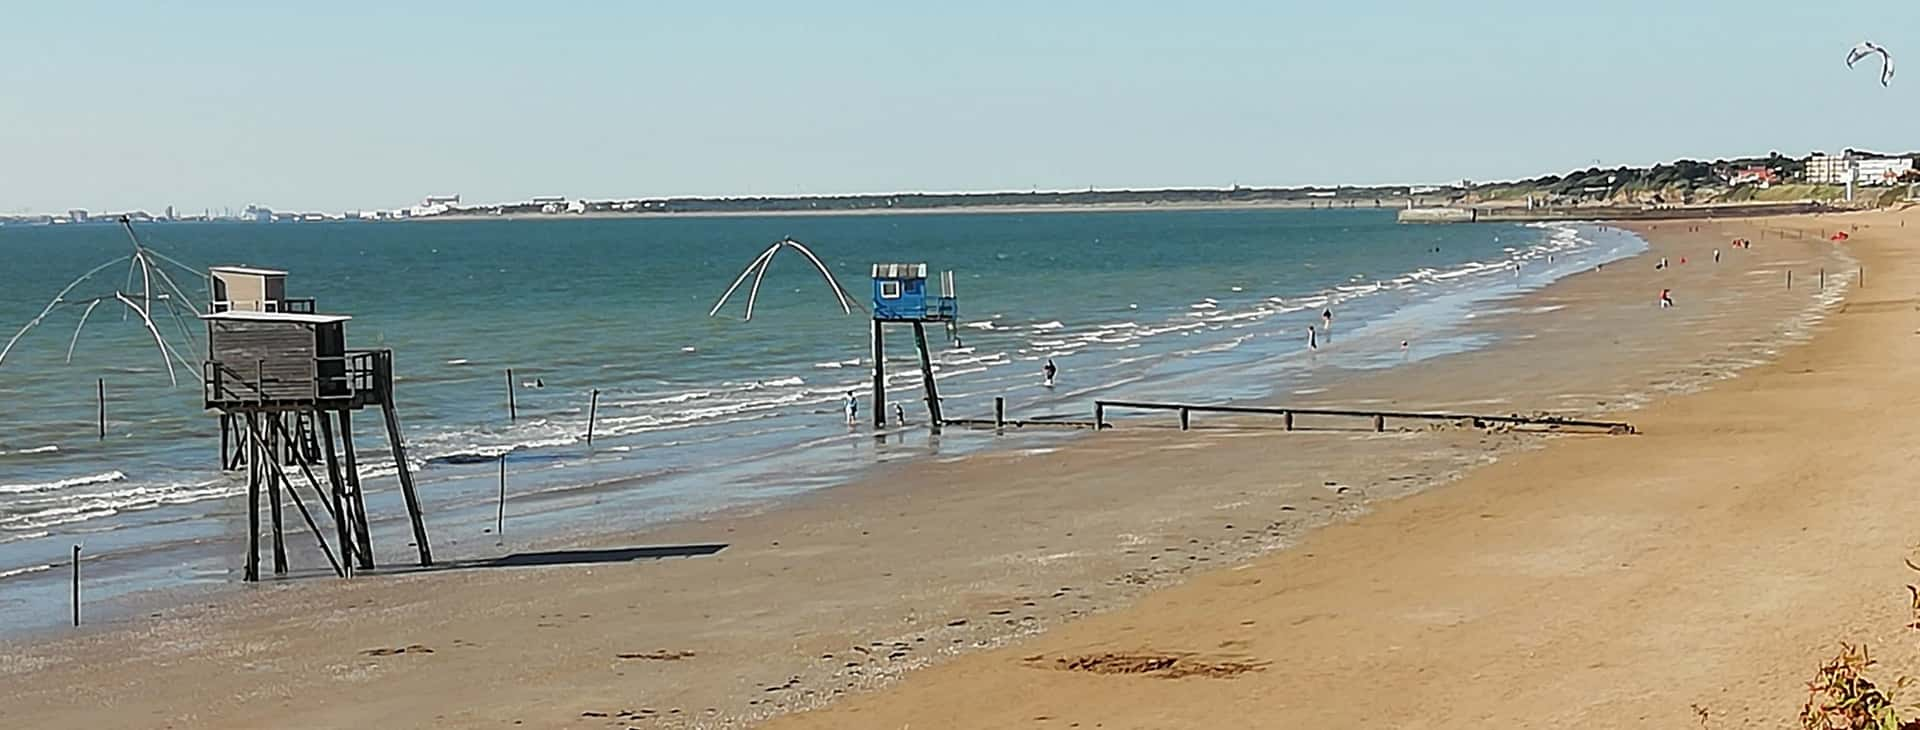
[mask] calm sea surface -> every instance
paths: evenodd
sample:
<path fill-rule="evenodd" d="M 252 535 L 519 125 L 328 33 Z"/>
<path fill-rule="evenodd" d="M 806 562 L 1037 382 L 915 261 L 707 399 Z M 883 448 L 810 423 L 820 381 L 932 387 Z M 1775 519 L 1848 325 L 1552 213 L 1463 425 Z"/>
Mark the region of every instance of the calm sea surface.
<path fill-rule="evenodd" d="M 349 314 L 348 347 L 394 349 L 400 412 L 438 557 L 494 555 L 531 540 L 625 529 L 828 486 L 880 461 L 992 448 L 989 434 L 927 435 L 909 329 L 895 329 L 888 346 L 891 396 L 911 422 L 882 440 L 845 426 L 840 401 L 869 377 L 867 319 L 843 315 L 812 266 L 791 251 L 774 259 L 750 322 L 740 321 L 745 288 L 718 318 L 706 314 L 722 291 L 770 242 L 789 235 L 812 246 L 856 299 L 869 296 L 868 267 L 875 262 L 921 262 L 956 271 L 962 318 L 957 342 L 930 330 L 948 416 L 986 416 L 998 394 L 1015 417 L 1089 416 L 1094 395 L 1215 401 L 1277 397 L 1321 387 L 1352 370 L 1396 366 L 1493 342 L 1451 331 L 1476 306 L 1639 251 L 1645 244 L 1623 232 L 1582 226 L 1397 226 L 1390 210 L 1324 210 L 568 220 L 369 224 L 168 224 L 138 228 L 146 244 L 192 267 L 241 263 L 289 270 L 289 296 L 318 298 L 320 311 Z M 245 540 L 244 477 L 217 471 L 218 422 L 200 409 L 198 372 L 182 369 L 173 388 L 150 333 L 109 301 L 95 311 L 65 360 L 81 305 L 59 307 L 0 364 L 0 632 L 63 621 L 70 547 L 83 544 L 89 600 L 104 601 L 136 590 L 235 581 Z M 0 338 L 9 337 L 72 278 L 131 249 L 117 226 L 0 227 Z M 402 564 L 410 554 L 389 455 L 374 411 L 355 419 L 379 559 Z M 141 287 L 124 266 L 109 267 L 66 297 L 72 303 Z M 191 361 L 205 351 L 199 322 L 162 316 L 160 332 Z M 500 454 L 510 470 L 506 545 L 492 531 Z M 286 538 L 298 567 L 325 566 L 302 528 Z M 1333 335 L 1311 354 L 1305 331 L 1330 306 L 1336 313 Z M 108 438 L 95 439 L 95 379 L 107 381 Z M 168 272 L 204 306 L 206 282 L 182 267 Z M 589 392 L 601 391 L 595 444 L 584 445 Z M 1049 356 L 1062 368 L 1057 388 L 1041 388 L 1039 370 Z M 519 419 L 508 421 L 506 368 L 513 368 Z M 1028 448 L 1066 437 L 1026 434 L 1000 442 Z"/>

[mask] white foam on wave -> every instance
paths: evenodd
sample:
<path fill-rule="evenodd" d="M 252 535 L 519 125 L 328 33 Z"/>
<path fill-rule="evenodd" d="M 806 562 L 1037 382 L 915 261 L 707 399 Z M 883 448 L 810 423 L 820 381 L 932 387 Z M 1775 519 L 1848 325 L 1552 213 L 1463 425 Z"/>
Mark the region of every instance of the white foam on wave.
<path fill-rule="evenodd" d="M 60 448 L 56 445 L 45 445 L 47 446 L 36 447 L 11 451 L 0 451 L 0 456 L 30 455 L 34 454 L 58 452 Z"/>
<path fill-rule="evenodd" d="M 39 564 L 13 569 L 0 571 L 0 580 L 11 578 L 19 576 L 51 570 L 54 566 L 53 564 Z"/>
<path fill-rule="evenodd" d="M 83 486 L 121 481 L 126 479 L 126 475 L 118 469 L 102 473 L 47 482 L 8 484 L 0 484 L 0 494 L 22 494 L 66 489 Z"/>
<path fill-rule="evenodd" d="M 1056 330 L 1065 327 L 1060 321 L 1056 320 L 1030 325 L 1030 328 L 1036 330 Z"/>
<path fill-rule="evenodd" d="M 445 360 L 445 364 L 449 366 L 461 366 L 470 364 L 470 360 L 463 358 Z"/>

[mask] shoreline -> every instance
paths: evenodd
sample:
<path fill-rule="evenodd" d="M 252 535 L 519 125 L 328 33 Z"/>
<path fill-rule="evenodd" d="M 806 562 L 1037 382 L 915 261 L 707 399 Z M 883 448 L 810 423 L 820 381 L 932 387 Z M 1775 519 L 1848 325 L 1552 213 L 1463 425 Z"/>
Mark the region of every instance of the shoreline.
<path fill-rule="evenodd" d="M 1358 436 L 1336 431 L 1284 437 L 1289 445 L 1330 459 L 1316 469 L 1343 488 L 1334 490 L 1274 460 L 1271 431 L 1220 428 L 1186 439 L 1153 429 L 1130 430 L 1060 447 L 978 455 L 946 464 L 938 493 L 923 483 L 925 464 L 884 466 L 858 483 L 802 497 L 796 503 L 638 533 L 657 542 L 692 542 L 717 529 L 746 536 L 718 556 L 665 563 L 550 570 L 402 576 L 335 586 L 276 584 L 261 586 L 236 605 L 186 610 L 156 622 L 146 634 L 177 637 L 218 625 L 221 634 L 176 659 L 186 661 L 230 641 L 270 643 L 247 654 L 284 672 L 315 662 L 373 676 L 400 670 L 409 682 L 496 689 L 467 699 L 522 711 L 539 724 L 595 726 L 590 719 L 556 710 L 612 698 L 630 661 L 653 695 L 685 698 L 680 721 L 648 720 L 670 726 L 749 722 L 890 680 L 908 668 L 945 660 L 928 642 L 975 651 L 1123 605 L 1211 566 L 1237 562 L 1293 544 L 1320 524 L 1343 521 L 1404 495 L 1428 490 L 1498 453 L 1546 445 L 1533 436 L 1469 431 Z M 655 673 L 651 660 L 597 660 L 598 669 L 572 668 L 567 656 L 523 645 L 529 678 L 468 667 L 419 677 L 406 667 L 417 658 L 367 660 L 335 641 L 319 645 L 297 628 L 336 627 L 364 646 L 431 640 L 439 657 L 470 649 L 455 642 L 513 644 L 521 621 L 573 650 L 604 645 L 608 629 L 592 617 L 635 612 L 663 625 L 614 628 L 637 642 L 677 640 L 700 648 L 646 647 L 696 653 Z M 99 637 L 52 641 L 66 651 L 38 652 L 46 646 L 8 646 L 0 660 L 0 696 L 49 699 L 17 681 L 19 666 L 66 673 L 103 659 Z M 1561 310 L 1531 311 L 1611 287 L 1612 279 L 1581 274 L 1518 298 L 1510 311 L 1490 314 L 1495 329 Z M 865 652 L 846 650 L 846 636 L 873 635 L 874 625 L 832 611 L 861 613 L 839 595 L 887 602 L 885 621 L 899 627 Z M 1341 399 L 1394 401 L 1422 389 L 1390 374 L 1341 388 Z M 779 616 L 766 609 L 706 617 L 722 605 L 767 603 L 735 598 L 782 595 L 782 587 L 802 591 L 790 599 L 798 616 Z M 1473 381 L 1477 361 L 1511 356 L 1498 346 L 1435 364 L 1456 373 L 1412 378 Z M 1007 541 L 978 556 L 946 554 L 926 565 L 911 564 L 922 551 L 996 535 Z M 578 688 L 564 703 L 498 684 L 525 679 Z M 1669 335 L 1664 329 L 1637 326 L 1637 313 L 1623 312 L 1623 348 L 1650 347 L 1636 338 Z M 655 585 L 660 599 L 587 579 L 580 571 Z M 221 702 L 213 727 L 247 725 L 245 707 Z M 316 724 L 354 717 L 363 707 L 311 711 Z M 1281 473 L 1297 484 L 1248 492 L 1246 484 Z M 486 712 L 433 718 L 435 724 L 482 725 Z M 1014 517 L 1035 535 L 1006 524 L 1009 498 L 1023 507 Z M 485 607 L 474 618 L 455 607 L 463 598 Z M 1057 585 L 1065 569 L 1094 584 Z M 782 658 L 769 657 L 760 638 L 778 640 Z M 728 626 L 754 635 L 738 641 L 721 636 Z M 766 674 L 767 687 L 748 687 L 747 674 Z M 1195 451 L 1239 457 L 1195 462 Z M 62 717 L 53 707 L 32 702 L 45 719 Z M 1369 476 L 1393 459 L 1397 475 Z M 319 619 L 307 614 L 309 599 L 323 601 Z M 364 599 L 376 606 L 370 615 L 350 610 Z M 1188 493 L 1161 487 L 1200 480 Z M 1524 386 L 1551 394 L 1555 382 Z M 1082 527 L 1059 534 L 1057 520 Z M 1448 392 L 1488 392 L 1484 384 Z M 714 696 L 745 701 L 740 710 Z M 405 715 L 424 724 L 417 706 Z M 1203 493 L 1220 502 L 1196 505 Z M 147 705 L 164 714 L 168 702 Z"/>

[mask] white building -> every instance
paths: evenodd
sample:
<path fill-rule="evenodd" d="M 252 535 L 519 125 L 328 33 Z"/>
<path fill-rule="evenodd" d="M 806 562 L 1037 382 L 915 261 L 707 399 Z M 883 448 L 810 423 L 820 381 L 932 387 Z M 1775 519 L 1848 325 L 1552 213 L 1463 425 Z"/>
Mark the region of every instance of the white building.
<path fill-rule="evenodd" d="M 1805 176 L 1808 182 L 1818 184 L 1844 185 L 1851 179 L 1862 185 L 1888 185 L 1896 183 L 1902 175 L 1914 170 L 1914 161 L 1910 158 L 1849 158 L 1845 156 L 1834 156 L 1816 152 L 1807 159 Z"/>

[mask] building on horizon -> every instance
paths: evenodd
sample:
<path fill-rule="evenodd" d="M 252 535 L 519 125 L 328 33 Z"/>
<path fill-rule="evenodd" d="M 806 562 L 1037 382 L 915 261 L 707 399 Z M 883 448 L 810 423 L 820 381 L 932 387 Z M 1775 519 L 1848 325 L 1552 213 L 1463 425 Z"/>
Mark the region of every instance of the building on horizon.
<path fill-rule="evenodd" d="M 1750 166 L 1731 170 L 1726 173 L 1726 183 L 1732 186 L 1749 185 L 1756 185 L 1763 189 L 1768 188 L 1780 182 L 1777 172 L 1767 166 Z"/>
<path fill-rule="evenodd" d="M 66 217 L 73 223 L 87 223 L 89 220 L 89 212 L 84 209 L 70 209 Z"/>
<path fill-rule="evenodd" d="M 1852 181 L 1862 185 L 1874 186 L 1895 184 L 1904 175 L 1914 170 L 1914 159 L 1899 157 L 1892 158 L 1860 157 L 1849 151 L 1838 156 L 1816 151 L 1806 159 L 1805 181 L 1815 184 L 1842 185 Z"/>

